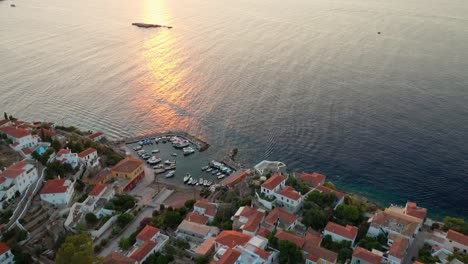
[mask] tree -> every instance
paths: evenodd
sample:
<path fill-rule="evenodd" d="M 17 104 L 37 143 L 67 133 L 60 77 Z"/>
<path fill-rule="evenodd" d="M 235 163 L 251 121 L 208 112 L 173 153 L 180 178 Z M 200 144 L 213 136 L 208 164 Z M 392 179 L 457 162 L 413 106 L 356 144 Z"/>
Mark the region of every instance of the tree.
<path fill-rule="evenodd" d="M 85 215 L 85 219 L 87 223 L 96 223 L 98 220 L 97 216 L 94 213 L 90 212 Z"/>
<path fill-rule="evenodd" d="M 341 220 L 345 220 L 345 224 L 348 223 L 355 225 L 359 225 L 359 224 L 362 220 L 362 214 L 356 206 L 344 204 L 340 204 L 342 205 L 338 206 L 335 212 L 335 217 Z"/>
<path fill-rule="evenodd" d="M 4 112 L 4 119 L 7 120 L 8 120 L 8 116 L 6 112 Z"/>
<path fill-rule="evenodd" d="M 194 199 L 189 199 L 191 200 L 187 200 L 184 205 L 186 208 L 191 209 L 192 209 L 194 205 L 196 202 L 196 200 Z"/>
<path fill-rule="evenodd" d="M 285 240 L 281 240 L 280 242 L 279 240 L 279 252 L 280 250 L 279 258 L 279 262 L 280 264 L 293 263 L 304 263 L 304 259 L 303 254 L 300 248 L 295 244 L 289 241 Z"/>
<path fill-rule="evenodd" d="M 437 256 L 433 257 L 431 253 L 432 253 L 432 247 L 428 244 L 426 243 L 419 251 L 417 260 L 426 264 L 433 264 L 440 263 L 440 259 Z"/>
<path fill-rule="evenodd" d="M 457 231 L 464 234 L 464 235 L 468 235 L 468 223 L 464 223 L 466 222 L 461 218 L 450 217 L 446 217 L 443 219 L 444 225 L 442 228 L 444 231 L 448 231 L 450 229 Z"/>
<path fill-rule="evenodd" d="M 71 235 L 67 236 L 64 243 L 61 246 L 57 252 L 55 262 L 58 264 L 68 264 L 72 263 L 77 264 L 84 264 L 95 263 L 99 260 L 94 255 L 92 240 L 88 234 L 82 233 L 83 234 Z"/>
<path fill-rule="evenodd" d="M 126 237 L 122 238 L 119 242 L 119 248 L 123 250 L 128 250 L 132 244 L 130 242 L 129 238 L 124 238 Z"/>
<path fill-rule="evenodd" d="M 322 208 L 332 207 L 338 199 L 334 193 L 323 193 L 318 191 L 314 191 L 310 193 L 306 199 L 306 201 L 312 202 L 316 204 Z"/>
<path fill-rule="evenodd" d="M 468 254 L 465 254 L 460 252 L 454 251 L 456 252 L 452 252 L 454 253 L 448 256 L 448 260 L 451 261 L 454 259 L 457 259 L 464 263 L 468 263 Z"/>
<path fill-rule="evenodd" d="M 132 214 L 126 213 L 122 213 L 124 214 L 119 215 L 117 219 L 117 224 L 122 228 L 124 227 L 133 220 L 134 216 Z"/>
<path fill-rule="evenodd" d="M 60 150 L 62 148 L 61 144 L 58 140 L 54 139 L 51 144 L 51 146 L 56 152 Z"/>
<path fill-rule="evenodd" d="M 163 221 L 163 227 L 165 228 L 169 228 L 173 229 L 177 228 L 177 227 L 183 219 L 183 218 L 178 211 L 169 211 L 169 210 L 165 213 Z"/>
<path fill-rule="evenodd" d="M 379 240 L 373 237 L 368 236 L 366 237 L 365 237 L 359 241 L 359 246 L 366 249 L 370 251 L 373 249 L 376 249 L 380 251 L 384 251 L 385 250 L 382 244 L 382 243 L 379 242 Z"/>
<path fill-rule="evenodd" d="M 306 226 L 309 226 L 316 230 L 320 230 L 324 228 L 327 222 L 327 218 L 326 214 L 323 210 L 314 208 L 311 208 L 304 213 L 303 222 Z"/>
<path fill-rule="evenodd" d="M 195 264 L 209 264 L 210 262 L 210 261 L 209 257 L 205 256 L 199 256 L 201 257 L 196 257 L 195 260 Z"/>

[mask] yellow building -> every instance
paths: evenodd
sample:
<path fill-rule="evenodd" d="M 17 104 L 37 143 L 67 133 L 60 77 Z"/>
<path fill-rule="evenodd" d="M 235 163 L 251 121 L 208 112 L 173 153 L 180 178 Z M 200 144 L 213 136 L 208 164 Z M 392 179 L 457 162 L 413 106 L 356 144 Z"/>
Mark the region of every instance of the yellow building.
<path fill-rule="evenodd" d="M 145 173 L 144 172 L 144 162 L 140 160 L 131 157 L 127 157 L 121 161 L 113 167 L 110 177 L 115 179 L 128 180 L 126 181 L 122 181 L 122 184 L 119 189 L 124 192 L 128 191 L 134 188 L 139 181 L 144 178 Z"/>

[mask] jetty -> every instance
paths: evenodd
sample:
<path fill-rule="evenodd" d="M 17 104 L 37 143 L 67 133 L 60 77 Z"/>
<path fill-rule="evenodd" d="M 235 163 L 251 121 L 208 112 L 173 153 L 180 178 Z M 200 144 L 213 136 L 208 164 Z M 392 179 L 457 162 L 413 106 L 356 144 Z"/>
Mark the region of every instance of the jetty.
<path fill-rule="evenodd" d="M 113 145 L 117 146 L 123 143 L 127 144 L 131 144 L 146 139 L 150 138 L 163 137 L 169 137 L 176 136 L 184 139 L 189 141 L 190 142 L 195 145 L 199 152 L 202 152 L 208 149 L 210 146 L 208 143 L 201 139 L 192 135 L 188 134 L 187 132 L 181 131 L 167 131 L 169 132 L 161 133 L 151 133 L 143 135 L 139 135 L 137 136 L 124 138 L 117 140 L 113 141 Z"/>
<path fill-rule="evenodd" d="M 133 26 L 135 26 L 143 28 L 166 28 L 171 29 L 172 27 L 173 26 L 161 25 L 157 24 L 141 23 L 132 23 Z"/>

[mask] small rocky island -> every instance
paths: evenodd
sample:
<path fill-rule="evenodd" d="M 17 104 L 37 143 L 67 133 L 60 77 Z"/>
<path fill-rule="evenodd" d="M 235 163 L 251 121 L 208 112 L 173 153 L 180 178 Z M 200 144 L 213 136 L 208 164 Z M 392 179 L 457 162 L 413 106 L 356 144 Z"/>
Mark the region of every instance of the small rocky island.
<path fill-rule="evenodd" d="M 166 28 L 171 29 L 172 27 L 173 26 L 168 26 L 156 24 L 140 23 L 132 23 L 133 27 L 134 26 L 145 28 Z"/>

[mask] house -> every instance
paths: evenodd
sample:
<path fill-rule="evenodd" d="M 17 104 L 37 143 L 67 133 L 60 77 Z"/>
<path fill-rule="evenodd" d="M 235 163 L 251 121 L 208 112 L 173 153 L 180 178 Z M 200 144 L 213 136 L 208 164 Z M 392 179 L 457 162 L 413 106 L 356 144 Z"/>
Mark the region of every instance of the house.
<path fill-rule="evenodd" d="M 210 262 L 213 264 L 235 264 L 237 260 L 240 256 L 242 253 L 239 249 L 233 248 L 227 249 L 229 250 L 224 251 L 222 255 L 215 254 L 214 257 L 215 262 Z"/>
<path fill-rule="evenodd" d="M 251 237 L 245 234 L 241 233 L 237 231 L 229 230 L 224 230 L 219 233 L 215 239 L 215 249 L 216 253 L 220 248 L 233 248 L 237 245 L 244 245 L 248 243 L 251 238 Z"/>
<path fill-rule="evenodd" d="M 208 217 L 208 218 L 210 222 L 214 220 L 215 216 L 216 216 L 217 208 L 216 204 L 210 203 L 207 200 L 201 199 L 194 204 L 193 208 L 193 212 Z"/>
<path fill-rule="evenodd" d="M 5 127 L 0 127 L 0 132 L 6 134 L 7 138 L 11 140 L 12 140 L 13 144 L 9 145 L 16 151 L 19 151 L 24 148 L 34 148 L 38 144 L 40 140 L 39 136 L 35 135 L 32 135 L 30 131 L 27 130 L 22 128 L 18 128 L 14 126 L 3 126 Z"/>
<path fill-rule="evenodd" d="M 64 163 L 70 164 L 73 168 L 76 168 L 79 164 L 79 159 L 77 154 L 76 153 L 72 153 L 70 149 L 66 148 L 68 149 L 62 149 L 58 151 L 55 157 L 55 159 L 63 164 Z"/>
<path fill-rule="evenodd" d="M 233 230 L 239 230 L 243 233 L 250 236 L 255 236 L 258 231 L 260 227 L 261 222 L 265 219 L 265 211 L 260 209 L 256 209 L 250 206 L 244 206 L 239 208 L 231 220 L 233 220 Z"/>
<path fill-rule="evenodd" d="M 304 248 L 302 247 L 304 246 L 306 241 L 304 238 L 292 233 L 286 231 L 280 230 L 275 235 L 275 237 L 279 240 L 286 240 L 291 242 L 295 244 L 300 248 Z"/>
<path fill-rule="evenodd" d="M 352 257 L 351 264 L 380 264 L 382 261 L 382 255 L 377 254 L 373 252 L 368 251 L 368 250 L 361 247 L 356 247 L 353 252 Z"/>
<path fill-rule="evenodd" d="M 289 186 L 285 186 L 285 187 L 276 193 L 275 192 L 276 200 L 277 204 L 282 207 L 286 210 L 292 213 L 294 213 L 298 211 L 301 207 L 304 199 L 300 192 L 297 192 L 293 187 Z"/>
<path fill-rule="evenodd" d="M 318 246 L 312 246 L 308 248 L 307 247 L 307 251 L 305 251 L 306 255 L 306 259 L 305 263 L 308 264 L 332 264 L 336 263 L 338 256 L 338 254 L 334 252 Z"/>
<path fill-rule="evenodd" d="M 119 253 L 114 251 L 104 259 L 103 263 L 106 264 L 137 264 L 137 261 L 133 259 L 127 257 Z"/>
<path fill-rule="evenodd" d="M 404 207 L 393 205 L 389 207 L 390 210 L 403 214 L 415 217 L 423 220 L 426 218 L 427 214 L 427 210 L 426 208 L 418 207 L 416 203 L 408 201 Z"/>
<path fill-rule="evenodd" d="M 274 197 L 276 192 L 280 191 L 281 189 L 285 187 L 286 182 L 286 178 L 278 174 L 275 174 L 265 181 L 261 186 L 261 193 L 270 198 Z"/>
<path fill-rule="evenodd" d="M 74 183 L 69 180 L 63 179 L 53 179 L 47 181 L 43 187 L 40 192 L 40 197 L 42 201 L 55 205 L 67 205 L 70 201 L 73 195 L 74 191 Z"/>
<path fill-rule="evenodd" d="M 350 241 L 353 246 L 358 233 L 358 228 L 350 225 L 342 226 L 333 222 L 329 221 L 326 226 L 323 232 L 324 237 L 325 236 L 330 235 L 333 241 L 339 242 L 344 240 L 345 241 Z"/>
<path fill-rule="evenodd" d="M 297 216 L 288 212 L 282 208 L 276 208 L 269 212 L 269 213 L 266 217 L 263 224 L 266 229 L 272 232 L 274 230 L 292 230 L 297 225 L 299 221 Z"/>
<path fill-rule="evenodd" d="M 136 159 L 132 157 L 127 157 L 121 161 L 113 167 L 110 176 L 122 180 L 118 182 L 119 186 L 118 190 L 121 192 L 126 192 L 134 188 L 139 181 L 144 178 L 145 174 L 144 169 L 144 165 L 143 161 Z"/>
<path fill-rule="evenodd" d="M 255 171 L 261 176 L 265 176 L 269 174 L 282 174 L 286 173 L 286 166 L 283 162 L 277 161 L 271 161 L 263 160 L 263 161 L 254 166 Z"/>
<path fill-rule="evenodd" d="M 453 251 L 456 251 L 461 252 L 466 254 L 468 250 L 468 236 L 465 235 L 459 232 L 458 232 L 451 229 L 447 232 L 446 238 L 449 242 L 452 247 L 453 247 Z"/>
<path fill-rule="evenodd" d="M 98 141 L 102 140 L 104 137 L 105 136 L 103 132 L 96 132 L 92 134 L 87 137 L 92 140 L 97 142 Z"/>
<path fill-rule="evenodd" d="M 98 154 L 96 149 L 92 148 L 87 148 L 87 149 L 79 153 L 78 152 L 78 157 L 82 165 L 83 164 L 86 166 L 94 167 L 98 165 L 99 165 L 99 159 Z"/>
<path fill-rule="evenodd" d="M 198 243 L 201 243 L 210 237 L 215 236 L 219 233 L 219 229 L 217 227 L 209 226 L 185 220 L 183 220 L 177 229 L 175 233 L 177 237 Z"/>
<path fill-rule="evenodd" d="M 104 168 L 95 176 L 93 177 L 88 177 L 82 180 L 86 183 L 90 185 L 104 184 L 108 182 L 111 178 L 112 180 L 112 169 L 108 167 Z"/>
<path fill-rule="evenodd" d="M 214 245 L 215 237 L 209 237 L 209 238 L 204 241 L 204 242 L 200 244 L 194 252 L 195 255 L 198 256 L 207 256 L 214 252 Z"/>
<path fill-rule="evenodd" d="M 410 240 L 407 238 L 397 234 L 389 234 L 388 237 L 388 245 L 390 246 L 389 251 L 387 256 L 384 256 L 384 262 L 392 264 L 399 264 L 403 263 L 403 260 L 406 254 L 408 248 L 410 244 Z"/>
<path fill-rule="evenodd" d="M 323 193 L 334 193 L 336 196 L 338 200 L 335 205 L 334 209 L 335 209 L 344 202 L 344 200 L 345 194 L 336 190 L 332 189 L 322 185 L 319 185 L 313 189 Z"/>
<path fill-rule="evenodd" d="M 133 247 L 129 252 L 127 256 L 131 259 L 136 260 L 139 264 L 144 262 L 149 255 L 159 252 L 165 245 L 169 241 L 169 237 L 162 234 L 158 228 L 148 225 L 146 225 L 140 232 L 136 237 L 136 241 Z"/>
<path fill-rule="evenodd" d="M 198 214 L 193 212 L 189 212 L 184 219 L 188 221 L 197 223 L 202 224 L 204 225 L 208 223 L 209 218 L 206 216 Z"/>
<path fill-rule="evenodd" d="M 315 186 L 322 185 L 325 183 L 326 176 L 322 174 L 315 172 L 311 173 L 307 173 L 303 172 L 300 176 L 300 178 L 301 180 L 310 184 L 315 187 Z"/>
<path fill-rule="evenodd" d="M 14 255 L 12 254 L 11 250 L 8 245 L 7 246 L 4 242 L 0 242 L 0 263 L 5 264 L 13 264 L 15 263 L 14 259 Z"/>
<path fill-rule="evenodd" d="M 269 247 L 269 251 L 265 250 L 268 243 L 268 240 L 265 238 L 255 236 L 249 239 L 245 244 L 245 240 L 237 241 L 239 244 L 235 245 L 232 247 L 226 247 L 228 246 L 220 247 L 214 256 L 215 263 L 242 263 L 265 264 L 269 264 L 274 262 L 279 254 L 279 251 L 278 251 Z"/>
<path fill-rule="evenodd" d="M 389 209 L 391 208 L 386 208 L 384 211 L 380 210 L 377 211 L 374 216 L 369 219 L 370 226 L 367 234 L 375 237 L 379 235 L 380 233 L 385 232 L 388 234 L 396 234 L 404 237 L 412 241 L 413 237 L 418 233 L 420 227 L 421 227 L 424 220 Z"/>
<path fill-rule="evenodd" d="M 37 170 L 35 166 L 23 160 L 15 163 L 0 173 L 0 183 L 3 187 L 0 191 L 0 197 L 2 195 L 8 199 L 13 197 L 17 191 L 22 194 L 26 189 L 38 179 L 38 174 Z"/>

